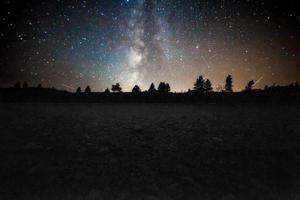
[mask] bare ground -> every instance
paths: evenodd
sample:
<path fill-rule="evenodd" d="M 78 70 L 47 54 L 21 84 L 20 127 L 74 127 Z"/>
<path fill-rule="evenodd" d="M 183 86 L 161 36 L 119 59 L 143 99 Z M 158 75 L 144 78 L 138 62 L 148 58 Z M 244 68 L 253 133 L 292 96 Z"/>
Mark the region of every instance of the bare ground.
<path fill-rule="evenodd" d="M 0 108 L 0 199 L 138 199 L 156 200 L 161 199 L 288 199 L 296 200 L 300 198 L 300 106 L 276 105 L 200 105 L 166 104 L 44 104 L 33 103 L 23 104 L 1 103 Z"/>

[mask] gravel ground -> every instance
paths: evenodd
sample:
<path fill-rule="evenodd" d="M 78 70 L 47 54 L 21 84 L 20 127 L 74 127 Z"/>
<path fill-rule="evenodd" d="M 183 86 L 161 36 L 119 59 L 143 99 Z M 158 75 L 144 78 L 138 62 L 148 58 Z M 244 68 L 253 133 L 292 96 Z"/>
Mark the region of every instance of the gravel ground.
<path fill-rule="evenodd" d="M 295 200 L 300 198 L 300 106 L 274 105 L 197 105 L 175 104 L 78 104 L 0 103 L 0 199 L 86 199 L 90 200 L 103 199 L 143 199 L 147 200 L 208 199 L 287 199 Z"/>

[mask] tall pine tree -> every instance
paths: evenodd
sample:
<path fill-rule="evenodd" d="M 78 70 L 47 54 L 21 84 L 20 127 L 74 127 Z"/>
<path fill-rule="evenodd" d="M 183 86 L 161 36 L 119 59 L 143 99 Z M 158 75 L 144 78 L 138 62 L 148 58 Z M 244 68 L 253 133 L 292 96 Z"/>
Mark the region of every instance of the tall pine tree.
<path fill-rule="evenodd" d="M 231 76 L 232 75 L 228 75 L 226 78 L 225 85 L 225 91 L 228 92 L 233 92 L 233 80 Z"/>
<path fill-rule="evenodd" d="M 200 93 L 204 93 L 204 82 L 205 82 L 203 78 L 203 76 L 199 76 L 199 78 L 197 78 L 196 82 L 194 84 L 194 90 Z"/>
<path fill-rule="evenodd" d="M 207 93 L 212 92 L 212 90 L 213 90 L 211 81 L 208 79 L 204 82 L 204 91 Z"/>

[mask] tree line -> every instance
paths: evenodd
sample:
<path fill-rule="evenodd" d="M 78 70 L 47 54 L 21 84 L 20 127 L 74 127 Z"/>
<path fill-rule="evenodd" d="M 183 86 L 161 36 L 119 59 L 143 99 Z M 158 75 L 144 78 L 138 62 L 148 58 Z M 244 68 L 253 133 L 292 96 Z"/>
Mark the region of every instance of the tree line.
<path fill-rule="evenodd" d="M 210 93 L 214 91 L 212 86 L 212 82 L 208 79 L 205 80 L 203 76 L 200 75 L 196 80 L 191 91 L 189 88 L 188 92 L 193 92 L 201 94 Z M 158 93 L 167 93 L 171 92 L 171 88 L 169 84 L 169 83 L 164 82 L 160 82 L 157 88 L 155 86 L 152 82 L 147 92 L 151 94 Z M 224 88 L 219 92 L 233 92 L 233 79 L 231 75 L 228 75 L 225 80 Z M 108 88 L 105 89 L 104 93 L 120 93 L 122 92 L 122 88 L 120 84 L 116 83 L 117 84 L 112 85 L 110 89 Z M 88 84 L 83 91 L 80 86 L 77 88 L 75 93 L 77 94 L 84 93 L 91 93 L 92 91 L 91 87 Z M 15 89 L 25 89 L 29 88 L 28 84 L 25 80 L 21 87 L 21 83 L 19 80 L 14 86 Z M 246 85 L 244 91 L 252 91 L 255 84 L 254 80 L 250 80 Z M 138 94 L 142 92 L 141 88 L 137 85 L 136 85 L 132 88 L 131 92 L 134 94 Z M 278 86 L 274 85 L 270 86 L 265 85 L 264 90 L 266 90 L 278 87 Z M 298 82 L 294 82 L 289 86 L 299 87 Z M 38 89 L 42 89 L 42 85 L 38 84 L 36 88 Z"/>
<path fill-rule="evenodd" d="M 164 82 L 160 82 L 158 87 L 157 90 L 154 84 L 155 83 L 151 83 L 151 84 L 148 90 L 146 90 L 150 93 L 154 93 L 156 92 L 163 93 L 168 93 L 172 90 L 171 89 L 169 84 Z M 111 89 L 107 88 L 105 89 L 104 93 L 108 93 L 112 92 L 116 93 L 120 93 L 122 92 L 122 88 L 119 83 L 114 84 L 116 85 L 112 85 Z M 135 85 L 131 91 L 132 93 L 137 94 L 142 92 L 141 88 L 137 85 Z M 91 89 L 90 86 L 88 86 L 84 89 L 84 93 L 91 93 Z M 76 89 L 76 93 L 78 94 L 83 92 L 80 86 Z"/>
<path fill-rule="evenodd" d="M 203 76 L 199 76 L 194 84 L 193 91 L 195 91 L 201 93 L 206 93 L 213 92 L 212 82 L 208 79 L 204 80 Z M 147 92 L 152 93 L 157 93 L 155 92 L 162 93 L 167 93 L 171 92 L 171 88 L 169 84 L 169 83 L 164 82 L 160 82 L 157 88 L 157 90 L 155 86 L 152 82 Z M 233 92 L 233 81 L 231 75 L 228 75 L 225 82 L 225 90 L 223 91 L 229 92 Z M 111 91 L 115 93 L 119 93 L 123 91 L 119 83 L 114 84 L 116 85 L 112 85 L 111 89 L 107 88 L 105 89 L 104 93 L 110 93 Z M 131 92 L 135 94 L 141 93 L 142 92 L 141 88 L 137 85 L 135 85 L 132 90 Z M 84 91 L 84 93 L 89 93 L 92 91 L 91 90 L 90 86 L 87 86 Z M 82 91 L 81 87 L 78 87 L 76 91 L 77 94 L 82 92 Z M 251 90 L 253 85 L 249 86 L 248 82 L 248 88 L 247 90 Z M 250 82 L 254 84 L 254 80 L 250 81 Z"/>

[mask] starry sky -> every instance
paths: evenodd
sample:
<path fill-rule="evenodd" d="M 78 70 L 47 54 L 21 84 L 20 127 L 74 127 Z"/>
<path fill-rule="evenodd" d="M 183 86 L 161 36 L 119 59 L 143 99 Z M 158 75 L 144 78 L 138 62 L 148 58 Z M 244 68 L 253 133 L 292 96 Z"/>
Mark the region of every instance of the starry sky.
<path fill-rule="evenodd" d="M 157 85 L 161 80 L 170 83 L 172 91 L 181 92 L 192 88 L 197 76 L 202 75 L 212 81 L 214 89 L 219 89 L 224 85 L 225 77 L 230 73 L 233 77 L 235 91 L 243 90 L 248 81 L 254 79 L 256 88 L 263 88 L 266 84 L 270 85 L 274 83 L 282 85 L 296 81 L 300 81 L 300 17 L 296 1 L 284 1 L 277 3 L 273 1 L 255 0 L 75 0 L 54 0 L 50 1 L 36 0 L 21 1 L 7 0 L 0 0 L 0 14 L 0 87 L 12 86 L 17 81 L 27 81 L 32 87 L 40 83 L 45 87 L 53 87 L 64 90 L 73 91 L 79 86 L 84 87 L 89 84 L 93 91 L 101 91 L 115 83 L 120 83 L 124 91 L 129 91 L 136 83 L 144 90 L 148 89 L 152 81 Z"/>

